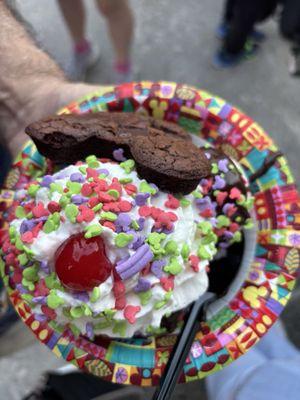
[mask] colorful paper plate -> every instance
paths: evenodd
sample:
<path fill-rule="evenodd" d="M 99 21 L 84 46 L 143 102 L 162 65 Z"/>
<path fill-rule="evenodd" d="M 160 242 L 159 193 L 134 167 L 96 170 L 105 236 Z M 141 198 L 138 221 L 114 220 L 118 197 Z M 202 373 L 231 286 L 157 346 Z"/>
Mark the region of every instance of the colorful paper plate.
<path fill-rule="evenodd" d="M 204 377 L 223 368 L 250 349 L 268 330 L 276 320 L 287 303 L 294 285 L 300 262 L 300 201 L 294 182 L 285 158 L 277 155 L 276 162 L 266 173 L 251 183 L 251 190 L 255 198 L 255 210 L 258 228 L 256 252 L 247 277 L 235 297 L 206 323 L 202 324 L 195 340 L 181 376 L 181 382 L 187 382 Z M 258 171 L 278 150 L 270 138 L 256 122 L 220 98 L 198 89 L 184 85 L 167 82 L 142 82 L 106 87 L 64 108 L 60 113 L 83 113 L 101 111 L 129 111 L 152 115 L 156 118 L 172 121 L 219 147 L 240 162 L 248 176 Z M 83 369 L 111 382 L 148 386 L 157 384 L 167 361 L 176 337 L 172 334 L 146 340 L 140 339 L 114 340 L 101 338 L 96 345 L 83 338 L 75 338 L 69 329 L 62 330 L 52 322 L 47 323 L 38 321 L 28 305 L 23 302 L 18 291 L 11 289 L 9 282 L 9 268 L 5 267 L 7 274 L 4 278 L 11 300 L 20 316 L 40 341 L 47 345 L 55 354 Z M 46 168 L 46 160 L 37 152 L 33 143 L 29 142 L 24 147 L 8 176 L 5 188 L 1 193 L 0 204 L 2 215 L 0 226 L 5 229 L 6 210 L 13 204 L 14 191 L 33 177 L 43 173 Z"/>

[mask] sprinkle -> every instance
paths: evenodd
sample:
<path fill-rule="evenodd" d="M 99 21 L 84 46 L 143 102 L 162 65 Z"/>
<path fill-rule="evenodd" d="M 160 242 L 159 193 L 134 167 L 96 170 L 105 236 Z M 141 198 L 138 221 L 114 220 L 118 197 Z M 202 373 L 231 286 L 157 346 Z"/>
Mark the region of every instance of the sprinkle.
<path fill-rule="evenodd" d="M 17 257 L 21 266 L 23 266 L 28 262 L 28 258 L 26 254 L 24 253 L 21 254 L 17 256 L 19 257 Z M 28 279 L 27 277 L 26 279 Z M 7 259 L 6 260 L 7 262 Z"/>
<path fill-rule="evenodd" d="M 48 209 L 50 213 L 60 212 L 61 211 L 61 207 L 58 203 L 54 201 L 50 201 L 47 206 Z"/>
<path fill-rule="evenodd" d="M 113 328 L 113 333 L 119 334 L 122 338 L 123 337 L 126 335 L 126 328 L 127 326 L 126 321 L 122 320 L 118 320 L 120 321 L 115 321 L 115 324 Z"/>
<path fill-rule="evenodd" d="M 17 206 L 15 212 L 16 217 L 20 219 L 21 219 L 26 217 L 26 214 L 23 207 L 21 206 Z"/>
<path fill-rule="evenodd" d="M 118 191 L 114 189 L 109 189 L 107 193 L 115 199 L 117 199 L 121 196 L 120 195 Z"/>
<path fill-rule="evenodd" d="M 124 312 L 124 316 L 127 321 L 131 324 L 134 324 L 136 321 L 136 314 L 142 309 L 140 308 L 142 307 L 138 306 L 127 305 L 125 308 Z"/>
<path fill-rule="evenodd" d="M 32 232 L 30 231 L 25 232 L 22 236 L 21 234 L 21 240 L 25 243 L 32 243 L 34 238 Z"/>
<path fill-rule="evenodd" d="M 140 292 L 144 292 L 148 291 L 151 287 L 151 282 L 144 278 L 139 278 L 137 285 L 134 288 L 134 292 L 138 293 Z"/>
<path fill-rule="evenodd" d="M 83 236 L 87 239 L 93 237 L 98 236 L 102 233 L 103 229 L 101 225 L 99 224 L 88 225 L 84 230 L 85 230 L 85 235 Z"/>
<path fill-rule="evenodd" d="M 54 180 L 52 176 L 50 175 L 45 175 L 42 180 L 40 184 L 41 187 L 47 187 L 49 188 L 51 184 L 52 182 L 53 184 Z"/>
<path fill-rule="evenodd" d="M 90 155 L 85 158 L 86 163 L 93 162 L 93 161 L 97 161 L 97 157 L 94 155 Z"/>
<path fill-rule="evenodd" d="M 47 261 L 43 260 L 42 262 L 41 260 L 40 266 L 41 270 L 45 272 L 47 275 L 49 272 L 49 267 Z"/>
<path fill-rule="evenodd" d="M 131 196 L 137 192 L 137 187 L 135 185 L 131 184 L 126 184 L 124 187 L 125 190 L 128 195 Z"/>
<path fill-rule="evenodd" d="M 120 211 L 125 212 L 129 212 L 132 208 L 132 204 L 129 202 L 125 200 L 119 202 L 119 207 Z"/>
<path fill-rule="evenodd" d="M 123 280 L 127 279 L 131 277 L 148 265 L 148 264 L 153 258 L 153 254 L 148 245 L 145 244 L 139 248 L 128 260 L 117 263 L 116 269 L 118 273 Z"/>
<path fill-rule="evenodd" d="M 55 183 L 51 183 L 50 186 L 50 190 L 51 194 L 53 192 L 63 193 L 63 188 L 60 184 L 53 182 Z"/>
<path fill-rule="evenodd" d="M 237 231 L 236 231 L 233 236 L 233 241 L 236 242 L 240 242 L 242 240 L 242 236 L 241 232 Z"/>
<path fill-rule="evenodd" d="M 82 191 L 81 190 L 82 185 L 80 183 L 76 182 L 67 181 L 66 185 L 69 190 L 71 194 L 78 194 Z"/>
<path fill-rule="evenodd" d="M 225 173 L 227 173 L 229 171 L 228 166 L 229 160 L 227 159 L 223 159 L 218 161 L 218 166 L 219 170 Z"/>
<path fill-rule="evenodd" d="M 28 193 L 31 197 L 35 197 L 38 190 L 39 190 L 40 186 L 36 184 L 32 184 L 28 187 L 27 191 Z"/>
<path fill-rule="evenodd" d="M 151 212 L 151 207 L 147 206 L 141 206 L 138 211 L 139 213 L 139 215 L 143 216 L 141 217 L 146 217 L 150 216 L 152 211 Z"/>
<path fill-rule="evenodd" d="M 31 220 L 27 221 L 29 220 L 23 220 L 20 226 L 20 234 L 24 234 L 25 232 L 30 231 L 33 229 L 36 224 L 36 222 Z"/>
<path fill-rule="evenodd" d="M 105 221 L 101 224 L 104 226 L 110 229 L 115 232 L 116 230 L 116 228 L 113 222 L 107 221 Z"/>
<path fill-rule="evenodd" d="M 115 241 L 115 245 L 120 248 L 127 246 L 133 239 L 133 235 L 124 233 L 120 233 L 116 236 Z"/>
<path fill-rule="evenodd" d="M 93 303 L 94 303 L 99 299 L 100 295 L 100 288 L 98 287 L 94 287 L 90 296 L 90 302 Z"/>
<path fill-rule="evenodd" d="M 230 192 L 229 198 L 230 197 L 232 199 L 240 199 L 242 193 L 241 192 L 238 188 L 232 188 Z"/>
<path fill-rule="evenodd" d="M 203 221 L 197 224 L 197 228 L 200 229 L 200 230 L 203 235 L 207 235 L 208 233 L 212 231 L 212 226 L 210 222 L 206 221 Z"/>
<path fill-rule="evenodd" d="M 96 213 L 101 210 L 103 206 L 102 203 L 99 203 L 93 207 L 92 210 Z"/>
<path fill-rule="evenodd" d="M 219 228 L 226 227 L 230 225 L 230 219 L 227 217 L 223 215 L 219 215 L 217 218 L 217 227 Z"/>
<path fill-rule="evenodd" d="M 194 271 L 195 272 L 199 272 L 199 266 L 200 258 L 195 255 L 190 255 L 188 260 L 189 260 L 191 266 Z"/>
<path fill-rule="evenodd" d="M 169 273 L 173 275 L 177 275 L 178 274 L 182 271 L 182 267 L 180 263 L 178 262 L 177 258 L 173 257 L 171 259 L 170 257 L 170 262 L 164 267 L 164 271 Z"/>
<path fill-rule="evenodd" d="M 204 195 L 197 190 L 196 190 L 192 192 L 192 195 L 197 199 L 201 199 L 203 196 Z"/>
<path fill-rule="evenodd" d="M 125 296 L 126 292 L 126 288 L 123 282 L 121 281 L 115 281 L 113 285 L 113 293 L 115 297 L 116 301 L 115 302 L 115 307 L 117 310 L 121 310 L 125 308 L 126 304 L 126 300 Z"/>
<path fill-rule="evenodd" d="M 211 166 L 212 166 L 211 173 L 215 175 L 216 174 L 219 172 L 219 169 L 217 164 L 216 163 L 212 163 Z"/>
<path fill-rule="evenodd" d="M 218 191 L 217 195 L 216 196 L 216 200 L 218 205 L 221 206 L 224 202 L 228 195 L 228 193 L 226 192 Z"/>
<path fill-rule="evenodd" d="M 166 207 L 173 209 L 177 209 L 180 205 L 180 201 L 170 194 L 168 194 L 168 200 L 164 203 Z"/>
<path fill-rule="evenodd" d="M 153 195 L 155 195 L 157 192 L 157 190 L 151 186 L 145 181 L 142 181 L 139 186 L 139 192 L 143 193 L 147 193 Z"/>
<path fill-rule="evenodd" d="M 38 203 L 34 208 L 33 206 L 32 212 L 34 217 L 38 218 L 43 216 L 47 216 L 49 215 L 49 211 L 45 208 L 42 202 L 38 202 Z"/>
<path fill-rule="evenodd" d="M 63 208 L 65 208 L 67 205 L 68 204 L 70 203 L 70 199 L 67 196 L 63 195 L 62 195 L 59 201 L 59 205 Z"/>
<path fill-rule="evenodd" d="M 167 276 L 160 278 L 160 282 L 164 290 L 168 292 L 173 290 L 174 288 L 174 278 L 173 276 L 169 277 L 165 277 Z"/>
<path fill-rule="evenodd" d="M 59 307 L 59 306 L 64 304 L 64 300 L 60 297 L 57 294 L 55 289 L 51 289 L 50 292 L 50 293 L 47 297 L 47 306 L 52 309 L 55 309 Z"/>
<path fill-rule="evenodd" d="M 116 218 L 120 218 L 114 213 L 110 212 L 103 212 L 100 214 L 100 218 L 106 220 L 110 221 L 114 221 L 118 219 Z"/>
<path fill-rule="evenodd" d="M 93 210 L 84 205 L 80 205 L 78 208 L 80 212 L 77 216 L 76 219 L 76 221 L 80 223 L 83 222 L 90 222 L 95 218 L 95 214 Z"/>
<path fill-rule="evenodd" d="M 135 166 L 135 164 L 134 160 L 130 159 L 129 159 L 125 161 L 124 161 L 119 164 L 121 168 L 123 168 L 128 175 L 134 168 Z"/>
<path fill-rule="evenodd" d="M 86 180 L 85 179 L 81 173 L 77 172 L 70 174 L 70 178 L 71 182 L 75 182 L 82 183 Z"/>
<path fill-rule="evenodd" d="M 91 186 L 89 185 L 91 184 L 85 183 L 84 183 L 81 188 L 81 193 L 82 195 L 87 197 L 91 195 L 93 191 Z"/>
<path fill-rule="evenodd" d="M 140 228 L 140 226 L 136 220 L 134 220 L 131 222 L 131 226 L 134 230 L 138 231 Z"/>
<path fill-rule="evenodd" d="M 71 200 L 71 202 L 77 205 L 80 205 L 87 202 L 88 200 L 89 199 L 85 197 L 78 194 L 74 195 L 72 195 Z"/>
<path fill-rule="evenodd" d="M 116 221 L 116 227 L 125 232 L 129 230 L 130 225 L 132 221 L 129 215 L 125 213 L 120 213 L 117 218 Z"/>
<path fill-rule="evenodd" d="M 141 206 L 145 205 L 147 201 L 147 200 L 150 196 L 150 194 L 148 193 L 138 193 L 135 198 L 136 205 Z"/>
<path fill-rule="evenodd" d="M 172 240 L 171 240 L 167 242 L 164 248 L 167 255 L 177 255 L 179 254 L 178 249 L 178 245 L 176 241 Z"/>
<path fill-rule="evenodd" d="M 94 335 L 94 332 L 92 323 L 88 322 L 87 324 L 86 322 L 86 335 L 89 339 L 93 339 Z"/>
<path fill-rule="evenodd" d="M 123 162 L 121 161 L 126 161 L 126 158 L 124 156 L 124 150 L 121 148 L 119 148 L 113 151 L 113 157 L 116 161 Z"/>
<path fill-rule="evenodd" d="M 86 175 L 87 171 L 87 167 L 83 166 L 81 166 L 78 168 L 80 172 L 84 175 Z"/>
<path fill-rule="evenodd" d="M 197 254 L 201 261 L 202 260 L 210 260 L 212 258 L 209 252 L 207 251 L 205 246 L 201 245 L 200 245 L 197 251 Z"/>
<path fill-rule="evenodd" d="M 52 309 L 45 305 L 42 305 L 41 308 L 41 310 L 46 317 L 50 320 L 55 320 L 57 316 L 56 312 Z"/>
<path fill-rule="evenodd" d="M 184 243 L 181 250 L 181 255 L 184 261 L 187 261 L 188 259 L 188 255 L 189 257 L 190 250 L 189 246 L 185 243 Z"/>
<path fill-rule="evenodd" d="M 141 305 L 145 306 L 146 305 L 148 304 L 152 296 L 152 293 L 150 289 L 149 291 L 145 292 L 139 292 L 138 295 L 140 299 Z"/>
<path fill-rule="evenodd" d="M 76 205 L 72 204 L 68 204 L 65 209 L 65 214 L 68 219 L 73 223 L 76 223 L 76 218 L 79 213 L 78 207 Z"/>
<path fill-rule="evenodd" d="M 211 187 L 215 190 L 216 189 L 223 189 L 226 185 L 226 181 L 218 175 L 216 176 L 215 177 L 215 182 L 213 186 Z"/>
<path fill-rule="evenodd" d="M 121 184 L 125 184 L 130 183 L 132 182 L 132 178 L 128 178 L 130 177 L 126 178 L 120 178 L 119 181 Z"/>
<path fill-rule="evenodd" d="M 71 317 L 75 319 L 80 318 L 84 315 L 84 311 L 82 307 L 80 306 L 76 306 L 78 307 L 71 307 L 70 312 Z"/>
<path fill-rule="evenodd" d="M 184 198 L 183 198 L 180 200 L 180 204 L 182 207 L 186 207 L 190 205 L 191 203 L 188 199 Z"/>
<path fill-rule="evenodd" d="M 88 180 L 90 178 L 98 178 L 98 171 L 89 167 L 87 168 L 86 169 L 87 176 Z"/>

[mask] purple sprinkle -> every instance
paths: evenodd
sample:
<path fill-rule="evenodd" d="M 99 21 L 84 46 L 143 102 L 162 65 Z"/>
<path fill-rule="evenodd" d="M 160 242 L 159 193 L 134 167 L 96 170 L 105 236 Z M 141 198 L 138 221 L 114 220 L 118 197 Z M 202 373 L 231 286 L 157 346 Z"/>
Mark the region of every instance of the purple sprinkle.
<path fill-rule="evenodd" d="M 139 292 L 144 292 L 148 291 L 151 287 L 151 282 L 144 278 L 139 278 L 137 285 L 134 288 L 134 292 L 138 293 Z"/>
<path fill-rule="evenodd" d="M 162 259 L 161 260 L 157 260 L 152 262 L 151 268 L 151 272 L 158 278 L 160 279 L 163 275 L 162 269 L 166 264 L 167 263 L 166 260 Z"/>
<path fill-rule="evenodd" d="M 88 302 L 89 301 L 89 297 L 87 293 L 85 292 L 73 292 L 72 294 L 75 299 L 85 302 Z"/>
<path fill-rule="evenodd" d="M 200 212 L 201 212 L 208 208 L 211 208 L 211 204 L 212 202 L 210 197 L 206 196 L 200 199 L 196 199 L 195 203 Z"/>
<path fill-rule="evenodd" d="M 106 169 L 97 169 L 97 172 L 100 174 L 109 175 L 109 171 Z"/>
<path fill-rule="evenodd" d="M 22 294 L 28 293 L 28 290 L 23 287 L 22 284 L 17 284 L 16 287 L 18 291 Z"/>
<path fill-rule="evenodd" d="M 143 230 L 144 228 L 145 223 L 145 219 L 141 217 L 141 219 L 140 217 L 137 221 L 139 225 L 139 231 Z"/>
<path fill-rule="evenodd" d="M 228 161 L 229 163 L 228 159 L 221 159 L 223 160 L 219 160 L 218 165 L 219 170 L 225 173 L 227 173 L 229 171 L 228 166 Z"/>
<path fill-rule="evenodd" d="M 224 234 L 223 234 L 226 239 L 230 239 L 229 240 L 233 238 L 234 234 L 233 233 L 229 231 L 225 231 Z"/>
<path fill-rule="evenodd" d="M 150 196 L 150 194 L 148 193 L 138 193 L 135 198 L 136 205 L 141 206 L 146 204 L 147 200 Z"/>
<path fill-rule="evenodd" d="M 227 214 L 228 210 L 232 208 L 233 205 L 230 203 L 228 203 L 224 205 L 222 209 L 222 212 L 225 214 Z"/>
<path fill-rule="evenodd" d="M 124 280 L 132 276 L 138 272 L 146 266 L 154 257 L 152 252 L 148 244 L 144 244 L 143 246 L 139 247 L 135 254 L 130 257 L 127 261 L 120 263 L 119 261 L 117 264 L 116 269 L 122 279 Z"/>
<path fill-rule="evenodd" d="M 130 230 L 130 225 L 132 221 L 132 220 L 128 214 L 126 213 L 120 213 L 118 216 L 118 217 L 115 222 L 116 228 L 121 231 L 128 232 L 129 228 Z"/>
<path fill-rule="evenodd" d="M 207 186 L 209 182 L 208 181 L 208 180 L 204 178 L 200 180 L 200 185 L 205 187 L 206 186 Z"/>
<path fill-rule="evenodd" d="M 130 243 L 129 248 L 131 248 L 135 250 L 136 250 L 144 244 L 145 238 L 146 237 L 142 236 L 135 235 L 135 236 L 132 242 Z"/>
<path fill-rule="evenodd" d="M 72 195 L 71 199 L 72 203 L 77 204 L 75 205 L 80 205 L 87 202 L 88 200 L 89 199 L 81 195 L 77 194 L 78 195 Z"/>
<path fill-rule="evenodd" d="M 20 228 L 20 234 L 24 234 L 25 232 L 30 231 L 36 226 L 36 222 L 31 220 L 25 220 L 21 223 Z"/>
<path fill-rule="evenodd" d="M 47 261 L 43 260 L 42 262 L 41 260 L 40 266 L 41 270 L 45 272 L 47 275 L 50 271 L 49 268 Z"/>
<path fill-rule="evenodd" d="M 223 189 L 226 185 L 226 181 L 222 178 L 220 177 L 222 176 L 217 175 L 215 178 L 215 182 L 213 186 L 211 187 L 215 190 L 219 189 Z"/>
<path fill-rule="evenodd" d="M 116 161 L 124 161 L 127 159 L 124 156 L 124 150 L 121 148 L 117 149 L 113 151 L 113 156 Z"/>
<path fill-rule="evenodd" d="M 205 155 L 207 159 L 211 159 L 211 154 L 207 152 L 205 152 Z"/>
<path fill-rule="evenodd" d="M 70 176 L 70 180 L 73 182 L 83 183 L 85 180 L 84 176 L 81 173 L 77 172 L 76 173 L 72 173 Z"/>
<path fill-rule="evenodd" d="M 33 303 L 38 304 L 46 304 L 46 297 L 44 296 L 36 296 L 38 297 L 34 297 L 32 300 Z"/>
<path fill-rule="evenodd" d="M 45 175 L 43 179 L 40 184 L 40 186 L 45 187 L 49 187 L 51 183 L 55 182 L 54 181 L 53 177 L 50 175 Z"/>
<path fill-rule="evenodd" d="M 36 218 L 31 221 L 34 221 L 36 223 L 43 222 L 47 220 L 48 219 L 47 216 L 41 216 L 43 217 Z"/>
<path fill-rule="evenodd" d="M 172 229 L 167 229 L 165 226 L 164 228 L 160 230 L 160 234 L 161 233 L 169 234 L 173 232 L 175 228 L 174 223 L 172 227 L 170 228 Z"/>
<path fill-rule="evenodd" d="M 41 314 L 37 314 L 39 313 L 35 314 L 35 319 L 40 322 L 43 322 L 47 320 L 47 317 L 45 315 Z"/>
<path fill-rule="evenodd" d="M 225 249 L 229 247 L 230 245 L 230 243 L 222 242 L 220 242 L 219 245 L 219 247 Z"/>
<path fill-rule="evenodd" d="M 93 339 L 94 335 L 94 333 L 92 323 L 88 322 L 87 324 L 86 322 L 86 334 L 89 339 Z"/>

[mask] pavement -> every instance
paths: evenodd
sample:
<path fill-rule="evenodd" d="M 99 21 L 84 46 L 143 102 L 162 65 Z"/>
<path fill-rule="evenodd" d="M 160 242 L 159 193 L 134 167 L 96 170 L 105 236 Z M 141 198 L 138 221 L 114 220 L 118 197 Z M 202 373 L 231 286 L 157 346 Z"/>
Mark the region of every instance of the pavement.
<path fill-rule="evenodd" d="M 219 45 L 214 32 L 221 14 L 222 2 L 215 0 L 186 0 L 183 5 L 182 0 L 166 0 L 162 2 L 141 0 L 131 0 L 136 22 L 133 55 L 135 80 L 165 80 L 181 82 L 193 85 L 219 95 L 240 108 L 262 125 L 286 155 L 297 182 L 300 183 L 300 126 L 299 122 L 300 80 L 289 77 L 287 68 L 288 46 L 279 36 L 275 19 L 270 20 L 261 27 L 267 35 L 267 39 L 256 57 L 235 68 L 221 71 L 212 67 L 211 60 L 214 52 Z M 0 399 L 19 400 L 35 386 L 44 371 L 64 365 L 63 361 L 58 359 L 47 349 L 36 341 L 26 326 L 18 321 L 0 340 Z M 15 0 L 16 6 L 26 21 L 32 25 L 37 42 L 56 59 L 65 70 L 70 63 L 72 45 L 56 4 L 45 0 Z M 100 61 L 88 72 L 87 81 L 92 83 L 103 84 L 112 82 L 112 68 L 113 53 L 107 34 L 104 20 L 99 15 L 92 1 L 85 1 L 87 12 L 87 32 L 93 43 L 100 51 Z M 300 289 L 298 285 L 282 316 L 289 337 L 300 349 Z M 205 398 L 202 382 L 196 382 L 187 386 L 179 386 L 173 398 L 177 400 Z M 146 390 L 144 398 L 151 398 L 151 393 Z"/>

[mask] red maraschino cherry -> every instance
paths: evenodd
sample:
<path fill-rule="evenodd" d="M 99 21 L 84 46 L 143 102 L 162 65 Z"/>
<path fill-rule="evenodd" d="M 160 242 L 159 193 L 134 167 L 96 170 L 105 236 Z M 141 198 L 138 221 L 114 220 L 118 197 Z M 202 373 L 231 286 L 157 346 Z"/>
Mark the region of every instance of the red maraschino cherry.
<path fill-rule="evenodd" d="M 55 269 L 58 276 L 64 286 L 73 290 L 83 291 L 90 290 L 107 280 L 111 273 L 113 267 L 109 259 L 107 258 L 103 239 L 99 236 L 86 239 L 82 233 L 71 236 L 58 249 L 55 256 Z"/>

